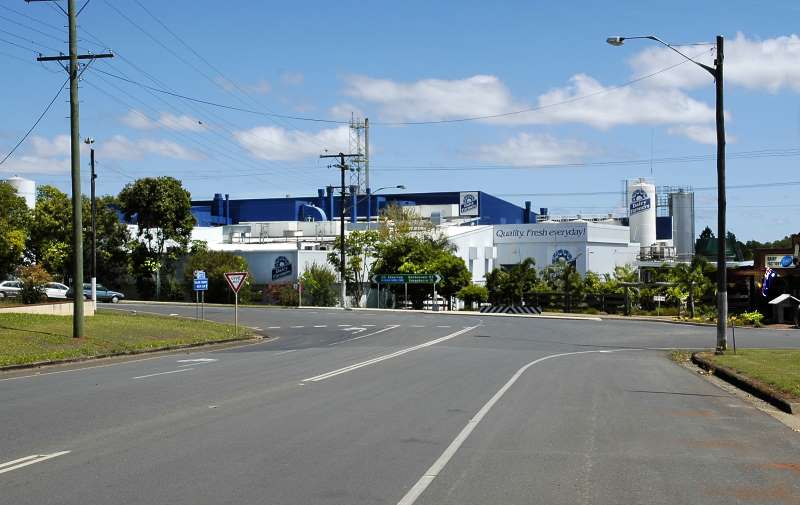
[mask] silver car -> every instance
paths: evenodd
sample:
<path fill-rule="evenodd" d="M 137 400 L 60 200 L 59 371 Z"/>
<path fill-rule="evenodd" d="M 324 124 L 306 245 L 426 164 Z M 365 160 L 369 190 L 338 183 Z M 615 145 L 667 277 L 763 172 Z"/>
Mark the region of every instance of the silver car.
<path fill-rule="evenodd" d="M 21 281 L 14 281 L 11 280 L 7 281 L 0 282 L 0 299 L 6 298 L 10 298 L 18 296 L 22 288 L 22 284 Z"/>
<path fill-rule="evenodd" d="M 50 282 L 44 285 L 44 290 L 46 295 L 48 299 L 66 299 L 66 294 L 69 289 L 69 287 L 61 283 L 55 282 Z"/>

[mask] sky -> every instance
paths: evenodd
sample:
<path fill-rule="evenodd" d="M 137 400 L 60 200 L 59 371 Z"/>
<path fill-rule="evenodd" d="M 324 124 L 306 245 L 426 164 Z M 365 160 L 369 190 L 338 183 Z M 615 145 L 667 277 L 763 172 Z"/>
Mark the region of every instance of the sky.
<path fill-rule="evenodd" d="M 725 36 L 725 107 L 727 142 L 728 227 L 741 240 L 773 240 L 799 231 L 800 83 L 800 5 L 796 1 L 546 2 L 540 1 L 264 2 L 89 0 L 79 17 L 80 52 L 114 52 L 115 58 L 94 60 L 83 72 L 80 89 L 80 135 L 95 138 L 98 194 L 115 194 L 138 177 L 169 175 L 181 179 L 195 199 L 210 199 L 214 193 L 229 193 L 232 199 L 316 194 L 317 188 L 338 184 L 338 171 L 318 155 L 348 150 L 350 117 L 370 118 L 370 187 L 405 185 L 408 191 L 485 191 L 521 206 L 527 200 L 558 215 L 622 213 L 622 181 L 646 176 L 658 185 L 691 186 L 696 190 L 697 230 L 716 223 L 716 152 L 714 80 L 706 71 L 651 40 L 628 40 L 621 48 L 606 44 L 606 37 L 656 35 L 703 64 L 713 65 L 715 35 Z M 63 85 L 67 74 L 55 63 L 37 63 L 36 55 L 67 53 L 65 3 L 0 0 L 0 111 L 0 160 L 19 141 Z M 69 89 L 65 87 L 36 128 L 0 168 L 0 177 L 18 175 L 69 191 Z M 88 156 L 85 148 L 81 160 L 83 186 L 88 193 Z"/>

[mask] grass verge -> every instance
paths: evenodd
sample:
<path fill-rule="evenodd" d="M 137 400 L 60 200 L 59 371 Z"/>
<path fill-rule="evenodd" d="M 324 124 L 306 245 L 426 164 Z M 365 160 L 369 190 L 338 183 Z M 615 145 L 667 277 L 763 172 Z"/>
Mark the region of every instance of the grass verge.
<path fill-rule="evenodd" d="M 234 326 L 205 321 L 205 322 L 167 316 L 98 312 L 95 316 L 85 318 L 85 337 L 78 339 L 72 338 L 72 318 L 60 316 L 19 314 L 0 314 L 0 367 L 4 366 L 142 352 L 195 344 L 210 343 L 234 339 Z M 249 329 L 240 327 L 239 337 L 246 338 L 253 336 Z"/>
<path fill-rule="evenodd" d="M 750 378 L 765 384 L 784 394 L 800 399 L 800 350 L 774 349 L 739 349 L 736 355 L 729 351 L 723 355 L 717 356 L 712 353 L 704 353 L 704 357 L 718 365 L 732 369 Z"/>

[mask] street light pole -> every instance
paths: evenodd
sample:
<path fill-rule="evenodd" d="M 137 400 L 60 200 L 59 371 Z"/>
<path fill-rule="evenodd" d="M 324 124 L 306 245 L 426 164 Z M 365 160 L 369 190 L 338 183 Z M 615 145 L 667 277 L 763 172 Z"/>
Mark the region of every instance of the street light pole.
<path fill-rule="evenodd" d="M 91 146 L 90 153 L 91 179 L 91 282 L 91 298 L 95 305 L 97 301 L 96 292 L 96 287 L 97 283 L 96 274 L 97 270 L 96 259 L 96 242 L 97 238 L 96 229 L 96 179 L 97 177 L 95 169 L 95 150 Z M 90 146 L 94 143 L 94 139 L 90 137 L 85 139 L 85 143 Z"/>
<path fill-rule="evenodd" d="M 727 326 L 728 308 L 727 285 L 726 242 L 726 206 L 725 147 L 726 143 L 724 121 L 724 85 L 723 72 L 724 50 L 724 39 L 721 35 L 716 37 L 716 58 L 712 67 L 696 61 L 680 51 L 673 46 L 654 36 L 639 36 L 637 37 L 613 37 L 607 38 L 607 42 L 614 46 L 621 46 L 625 40 L 636 39 L 647 39 L 655 41 L 661 44 L 710 73 L 715 80 L 716 94 L 717 171 L 718 213 L 717 291 L 717 317 L 716 354 L 722 354 L 727 348 Z"/>

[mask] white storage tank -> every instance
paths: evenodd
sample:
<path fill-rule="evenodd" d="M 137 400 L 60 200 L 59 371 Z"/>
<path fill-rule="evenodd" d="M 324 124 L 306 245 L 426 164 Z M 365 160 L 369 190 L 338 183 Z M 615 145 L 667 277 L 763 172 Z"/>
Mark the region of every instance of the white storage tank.
<path fill-rule="evenodd" d="M 669 194 L 669 212 L 672 217 L 673 229 L 673 239 L 678 261 L 690 261 L 694 255 L 695 235 L 694 193 L 690 191 L 680 190 Z"/>
<path fill-rule="evenodd" d="M 643 179 L 635 181 L 629 181 L 627 191 L 627 203 L 629 216 L 630 236 L 630 241 L 639 243 L 641 248 L 647 248 L 656 242 L 656 199 L 655 186 Z"/>
<path fill-rule="evenodd" d="M 22 197 L 25 199 L 27 206 L 31 209 L 35 208 L 36 200 L 36 185 L 34 181 L 15 176 L 7 179 L 7 182 L 16 189 L 18 196 Z"/>

